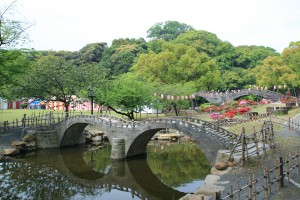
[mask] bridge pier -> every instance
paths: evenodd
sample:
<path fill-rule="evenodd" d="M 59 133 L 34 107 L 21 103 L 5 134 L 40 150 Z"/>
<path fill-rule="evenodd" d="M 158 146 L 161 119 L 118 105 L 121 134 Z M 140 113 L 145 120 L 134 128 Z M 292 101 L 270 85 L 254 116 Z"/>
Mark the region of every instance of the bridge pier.
<path fill-rule="evenodd" d="M 112 138 L 111 145 L 112 145 L 111 154 L 111 158 L 114 159 L 118 159 L 118 160 L 126 158 L 125 157 L 125 139 L 121 138 Z"/>

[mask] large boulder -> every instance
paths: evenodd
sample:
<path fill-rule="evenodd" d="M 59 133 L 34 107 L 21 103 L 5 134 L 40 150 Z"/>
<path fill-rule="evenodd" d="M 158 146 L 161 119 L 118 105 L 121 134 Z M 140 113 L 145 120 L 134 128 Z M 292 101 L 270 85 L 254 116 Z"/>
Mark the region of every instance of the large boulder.
<path fill-rule="evenodd" d="M 26 142 L 24 141 L 15 141 L 13 142 L 12 142 L 11 146 L 17 149 L 21 152 L 25 150 L 26 146 Z"/>
<path fill-rule="evenodd" d="M 35 131 L 30 131 L 32 132 L 27 132 L 27 134 L 21 139 L 26 142 L 31 142 L 36 140 L 36 135 Z"/>
<path fill-rule="evenodd" d="M 12 148 L 10 149 L 4 149 L 3 155 L 6 156 L 12 156 L 17 155 L 21 152 L 17 149 Z"/>
<path fill-rule="evenodd" d="M 224 162 L 216 162 L 214 166 L 217 170 L 225 170 L 227 168 L 227 164 Z"/>

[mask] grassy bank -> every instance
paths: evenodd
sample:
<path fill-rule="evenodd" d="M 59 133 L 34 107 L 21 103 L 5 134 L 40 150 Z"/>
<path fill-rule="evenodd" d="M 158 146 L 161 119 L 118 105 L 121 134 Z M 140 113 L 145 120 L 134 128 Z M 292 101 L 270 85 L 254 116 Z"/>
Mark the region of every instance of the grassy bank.
<path fill-rule="evenodd" d="M 20 120 L 23 118 L 24 114 L 28 117 L 35 116 L 44 115 L 50 112 L 50 110 L 30 109 L 8 109 L 4 110 L 0 110 L 0 123 L 4 123 L 2 122 L 7 121 L 11 122 L 16 120 L 16 119 Z M 135 118 L 136 120 L 161 117 L 165 117 L 167 115 L 163 114 L 148 114 L 144 113 L 140 114 L 138 112 L 135 116 Z M 81 113 L 85 115 L 90 115 L 91 113 L 91 111 L 70 111 L 73 113 L 74 112 L 76 116 L 77 115 L 81 114 Z M 63 111 L 53 111 L 54 116 L 55 116 L 59 115 L 60 117 L 63 116 Z M 115 116 L 122 117 L 122 116 L 121 115 L 114 112 L 110 112 L 110 113 L 104 111 L 103 114 L 110 114 Z M 100 113 L 98 113 L 94 111 L 94 115 L 96 115 Z M 126 117 L 124 116 L 123 116 L 124 119 Z"/>

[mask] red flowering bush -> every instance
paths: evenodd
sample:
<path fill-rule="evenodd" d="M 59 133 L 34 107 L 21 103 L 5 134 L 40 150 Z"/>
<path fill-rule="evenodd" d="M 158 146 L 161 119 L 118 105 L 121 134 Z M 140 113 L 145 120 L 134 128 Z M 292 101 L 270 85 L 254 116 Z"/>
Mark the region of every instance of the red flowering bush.
<path fill-rule="evenodd" d="M 230 111 L 225 113 L 224 112 L 224 117 L 231 118 L 233 118 L 235 116 L 235 112 Z"/>
<path fill-rule="evenodd" d="M 248 107 L 243 107 L 238 109 L 238 113 L 241 115 L 244 113 L 249 111 L 251 109 Z"/>

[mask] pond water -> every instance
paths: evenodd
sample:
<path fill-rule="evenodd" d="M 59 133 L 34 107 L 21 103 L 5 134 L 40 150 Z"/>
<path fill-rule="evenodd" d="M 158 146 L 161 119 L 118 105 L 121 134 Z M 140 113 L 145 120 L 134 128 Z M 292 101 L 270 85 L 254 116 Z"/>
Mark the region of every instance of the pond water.
<path fill-rule="evenodd" d="M 4 161 L 0 162 L 0 199 L 103 199 L 116 200 L 120 199 L 124 200 L 135 199 L 164 199 L 168 200 L 173 199 L 179 199 L 187 193 L 195 192 L 197 188 L 203 184 L 203 181 L 209 172 L 211 167 L 205 156 L 197 144 L 188 143 L 184 143 L 177 145 L 168 142 L 166 143 L 156 143 L 154 146 L 149 144 L 146 158 L 139 158 L 123 161 L 115 161 L 110 159 L 110 145 L 105 145 L 97 150 L 91 151 L 87 151 L 85 146 L 80 146 L 58 149 L 41 150 L 29 153 Z"/>

